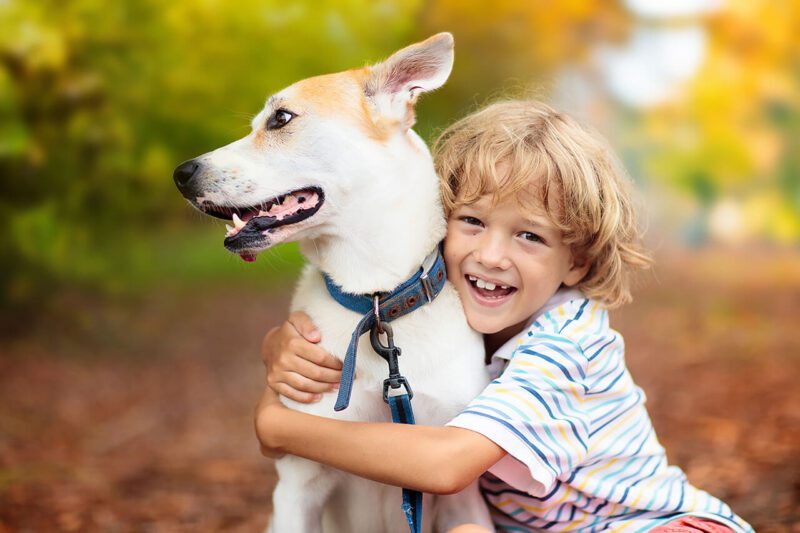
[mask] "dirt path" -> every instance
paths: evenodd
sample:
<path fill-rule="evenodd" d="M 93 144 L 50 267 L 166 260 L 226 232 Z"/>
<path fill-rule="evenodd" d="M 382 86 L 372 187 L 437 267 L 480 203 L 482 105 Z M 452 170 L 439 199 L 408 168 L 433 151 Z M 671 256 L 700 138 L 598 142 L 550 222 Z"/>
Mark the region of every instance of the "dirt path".
<path fill-rule="evenodd" d="M 65 312 L 37 326 L 28 338 L 0 344 L 0 531 L 262 531 L 270 511 L 269 495 L 275 479 L 271 464 L 259 455 L 253 437 L 251 415 L 263 378 L 257 352 L 262 334 L 285 312 L 287 292 L 249 294 L 241 289 L 218 289 L 208 294 L 181 295 L 167 291 L 124 302 L 92 300 L 84 296 L 64 296 L 54 305 Z M 637 303 L 612 315 L 612 324 L 626 336 L 628 363 L 637 382 L 645 389 L 656 429 L 673 462 L 683 467 L 693 482 L 725 500 L 761 532 L 800 531 L 800 390 L 795 384 L 800 371 L 800 257 L 771 254 L 757 255 L 710 253 L 699 256 L 678 255 L 660 262 L 657 281 L 651 277 L 638 292 Z"/>

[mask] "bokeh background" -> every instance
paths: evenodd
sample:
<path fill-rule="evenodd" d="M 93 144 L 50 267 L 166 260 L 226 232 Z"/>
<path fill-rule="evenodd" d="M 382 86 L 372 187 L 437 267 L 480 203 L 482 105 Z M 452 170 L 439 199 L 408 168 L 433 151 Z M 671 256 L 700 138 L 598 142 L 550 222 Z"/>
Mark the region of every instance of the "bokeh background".
<path fill-rule="evenodd" d="M 456 36 L 456 65 L 447 86 L 420 101 L 416 129 L 430 142 L 445 125 L 497 97 L 531 96 L 546 100 L 608 136 L 639 188 L 657 267 L 640 281 L 635 303 L 612 314 L 612 324 L 626 336 L 631 372 L 647 393 L 653 421 L 671 460 L 684 468 L 693 482 L 724 499 L 759 531 L 800 531 L 800 336 L 800 4 L 789 0 L 456 1 L 452 0 L 247 0 L 99 1 L 0 0 L 0 401 L 0 531 L 260 531 L 267 522 L 275 471 L 257 452 L 250 416 L 264 379 L 257 351 L 263 334 L 285 315 L 291 287 L 302 261 L 294 245 L 282 246 L 247 265 L 222 249 L 223 226 L 192 211 L 174 188 L 170 174 L 177 163 L 243 136 L 267 96 L 299 78 L 376 62 L 402 46 L 446 29 Z"/>

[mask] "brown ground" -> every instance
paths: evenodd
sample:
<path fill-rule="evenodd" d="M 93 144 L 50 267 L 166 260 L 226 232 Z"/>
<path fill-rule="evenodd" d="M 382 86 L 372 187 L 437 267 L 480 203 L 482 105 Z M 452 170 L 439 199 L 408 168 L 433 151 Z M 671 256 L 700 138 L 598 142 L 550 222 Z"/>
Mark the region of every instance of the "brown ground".
<path fill-rule="evenodd" d="M 267 294 L 217 288 L 202 296 L 163 291 L 126 302 L 90 299 L 84 295 L 61 296 L 52 306 L 62 314 L 49 313 L 25 338 L 0 343 L 0 531 L 261 531 L 270 512 L 270 491 L 275 479 L 271 464 L 257 453 L 250 416 L 263 378 L 257 351 L 262 334 L 285 312 L 287 293 Z M 725 500 L 760 532 L 800 531 L 800 388 L 796 384 L 800 369 L 800 256 L 783 253 L 707 252 L 691 255 L 682 252 L 660 260 L 656 278 L 651 276 L 639 291 L 636 303 L 612 315 L 612 323 L 626 336 L 629 367 L 648 395 L 650 413 L 671 460 L 684 468 L 693 482 Z"/>

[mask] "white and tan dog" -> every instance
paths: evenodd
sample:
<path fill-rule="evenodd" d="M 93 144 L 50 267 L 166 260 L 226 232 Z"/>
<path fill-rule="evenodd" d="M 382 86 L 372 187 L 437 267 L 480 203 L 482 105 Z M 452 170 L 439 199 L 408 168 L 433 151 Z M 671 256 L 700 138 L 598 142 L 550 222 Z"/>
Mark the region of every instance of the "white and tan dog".
<path fill-rule="evenodd" d="M 252 120 L 252 132 L 244 138 L 180 165 L 173 176 L 182 194 L 203 213 L 232 221 L 224 247 L 248 260 L 276 243 L 297 240 L 308 262 L 295 293 L 292 308 L 309 314 L 322 333 L 322 346 L 333 354 L 343 355 L 360 316 L 342 307 L 328 295 L 322 275 L 324 271 L 347 293 L 366 294 L 390 291 L 413 274 L 444 237 L 445 226 L 437 179 L 428 148 L 412 129 L 415 103 L 420 94 L 440 87 L 447 80 L 454 60 L 452 35 L 444 32 L 401 50 L 375 66 L 301 80 L 269 98 L 264 109 Z M 396 343 L 402 347 L 401 369 L 415 391 L 413 403 L 417 423 L 441 426 L 459 412 L 487 384 L 481 338 L 468 327 L 456 291 L 448 283 L 433 302 L 393 322 Z M 270 527 L 276 533 L 331 531 L 362 533 L 408 531 L 399 489 L 368 481 L 300 458 L 288 456 L 276 462 L 280 480 L 274 494 L 274 513 Z M 282 399 L 289 407 L 323 416 L 362 421 L 391 421 L 389 409 L 382 399 L 382 383 L 387 374 L 386 362 L 373 352 L 365 334 L 358 348 L 357 375 L 349 409 L 334 413 L 335 394 L 326 394 L 318 404 L 306 405 Z M 423 531 L 444 531 L 465 521 L 492 527 L 485 505 L 474 484 L 460 494 L 425 499 Z"/>

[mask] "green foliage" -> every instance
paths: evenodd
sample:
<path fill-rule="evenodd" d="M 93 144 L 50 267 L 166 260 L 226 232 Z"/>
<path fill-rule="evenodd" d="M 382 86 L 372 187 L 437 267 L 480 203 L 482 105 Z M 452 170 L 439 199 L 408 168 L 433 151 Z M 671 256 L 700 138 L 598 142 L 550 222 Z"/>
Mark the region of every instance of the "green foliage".
<path fill-rule="evenodd" d="M 6 230 L 0 238 L 6 257 L 0 267 L 1 304 L 28 300 L 54 283 L 83 283 L 107 285 L 122 277 L 117 258 L 123 257 L 141 262 L 165 245 L 160 229 L 179 225 L 189 210 L 172 184 L 171 172 L 179 162 L 236 139 L 248 131 L 250 119 L 270 93 L 302 77 L 362 64 L 365 59 L 377 60 L 406 42 L 419 2 L 317 1 L 292 2 L 249 0 L 235 3 L 181 0 L 165 4 L 151 0 L 107 3 L 99 0 L 23 1 L 0 2 L 0 223 Z M 176 266 L 137 270 L 166 275 L 183 276 L 187 256 L 168 249 L 165 258 Z M 219 256 L 231 262 L 221 246 L 223 232 L 219 230 L 216 245 Z M 192 223 L 198 231 L 206 221 Z"/>
<path fill-rule="evenodd" d="M 100 0 L 0 0 L 0 226 L 4 258 L 0 264 L 0 307 L 33 300 L 55 286 L 81 284 L 115 291 L 130 290 L 155 281 L 225 277 L 277 276 L 298 267 L 296 248 L 279 251 L 273 267 L 245 266 L 221 248 L 223 230 L 208 219 L 193 215 L 174 187 L 171 175 L 176 164 L 243 136 L 267 96 L 298 79 L 375 62 L 404 45 L 446 29 L 456 36 L 456 67 L 446 87 L 419 103 L 417 131 L 430 140 L 447 124 L 504 90 L 543 97 L 563 66 L 589 65 L 593 45 L 624 38 L 629 16 L 621 2 L 502 0 L 489 3 L 448 0 L 244 0 L 234 3 L 212 0 L 104 2 Z M 742 199 L 742 212 L 758 222 L 752 233 L 794 243 L 800 235 L 800 121 L 795 29 L 800 10 L 788 1 L 762 3 L 734 0 L 708 27 L 711 42 L 709 60 L 681 103 L 643 112 L 615 108 L 604 112 L 629 115 L 625 135 L 635 139 L 625 147 L 634 169 L 690 196 L 706 207 L 730 195 Z"/>

